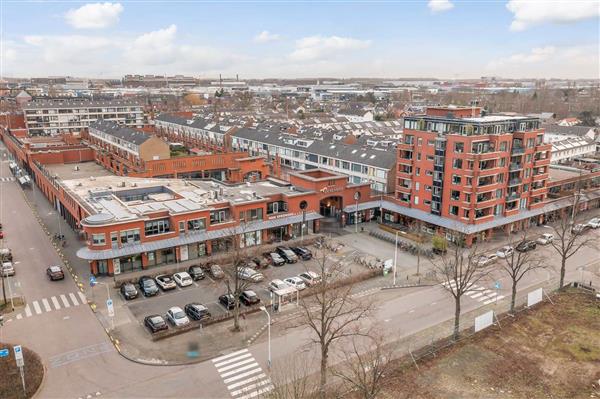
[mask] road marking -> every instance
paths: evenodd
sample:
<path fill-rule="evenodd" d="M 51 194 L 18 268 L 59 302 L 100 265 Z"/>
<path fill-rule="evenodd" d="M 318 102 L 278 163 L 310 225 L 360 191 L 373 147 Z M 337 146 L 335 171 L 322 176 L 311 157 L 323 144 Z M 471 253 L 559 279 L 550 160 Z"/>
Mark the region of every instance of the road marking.
<path fill-rule="evenodd" d="M 31 317 L 32 315 L 32 314 L 29 304 L 27 304 L 25 308 L 25 311 L 26 317 Z"/>
<path fill-rule="evenodd" d="M 415 309 L 411 309 L 408 313 L 412 313 L 415 312 Z"/>
<path fill-rule="evenodd" d="M 194 280 L 193 285 L 194 283 L 195 287 L 199 287 L 199 286 Z"/>
<path fill-rule="evenodd" d="M 60 297 L 62 301 L 64 306 L 66 307 L 64 308 L 69 308 L 70 306 L 70 304 L 67 299 L 65 295 L 64 294 L 60 294 Z"/>
<path fill-rule="evenodd" d="M 81 300 L 82 304 L 84 304 L 88 301 L 87 300 L 84 294 L 80 291 L 77 292 Z"/>
<path fill-rule="evenodd" d="M 213 363 L 216 363 L 221 361 L 222 360 L 230 358 L 249 351 L 247 350 L 249 349 L 245 349 L 238 351 L 213 359 L 212 360 Z"/>
<path fill-rule="evenodd" d="M 37 301 L 33 301 L 33 306 L 36 313 L 37 314 L 41 314 L 42 312 L 41 308 L 38 302 Z"/>
<path fill-rule="evenodd" d="M 483 294 L 481 291 L 480 293 L 473 295 L 469 296 L 473 299 L 475 299 L 483 295 Z"/>
<path fill-rule="evenodd" d="M 257 362 L 253 362 L 255 363 L 252 363 L 234 370 L 226 372 L 221 374 L 222 377 L 228 377 L 237 373 L 241 371 L 243 371 L 251 369 L 254 367 L 258 367 L 259 366 Z"/>
<path fill-rule="evenodd" d="M 51 299 L 56 310 L 60 310 L 61 308 L 61 307 L 56 297 L 54 296 L 52 296 Z"/>
<path fill-rule="evenodd" d="M 245 359 L 236 363 L 231 364 L 218 369 L 216 370 L 220 373 L 226 371 L 237 368 L 239 366 L 250 363 L 255 362 L 255 358 L 251 357 L 249 359 Z"/>
<path fill-rule="evenodd" d="M 74 306 L 78 306 L 79 305 L 79 301 L 78 303 L 76 296 L 72 293 L 69 293 L 69 296 L 74 305 Z"/>
<path fill-rule="evenodd" d="M 248 353 L 244 354 L 234 358 L 231 358 L 222 362 L 213 365 L 217 368 L 221 367 L 227 364 L 240 360 L 244 358 L 252 357 L 252 355 L 251 353 Z"/>
<path fill-rule="evenodd" d="M 261 373 L 261 374 L 233 384 L 227 386 L 227 389 L 231 391 L 233 389 L 244 385 L 248 383 L 256 381 L 266 377 L 265 373 Z"/>
<path fill-rule="evenodd" d="M 270 391 L 273 389 L 273 385 L 271 385 L 263 389 L 256 391 L 244 396 L 239 397 L 236 399 L 248 399 L 252 398 L 257 397 L 257 396 Z"/>
<path fill-rule="evenodd" d="M 433 302 L 429 305 L 432 306 L 433 306 L 437 304 L 437 302 Z"/>
<path fill-rule="evenodd" d="M 18 313 L 20 314 L 17 314 L 16 319 L 18 320 L 22 319 L 22 314 Z"/>
<path fill-rule="evenodd" d="M 252 384 L 238 390 L 230 392 L 232 396 L 236 396 L 243 393 L 247 393 L 255 389 L 265 385 L 271 384 L 270 380 L 266 379 L 257 383 Z"/>
<path fill-rule="evenodd" d="M 46 311 L 46 312 L 50 312 L 52 309 L 47 299 L 45 298 L 43 298 L 42 301 L 44 307 Z"/>
<path fill-rule="evenodd" d="M 50 367 L 53 368 L 59 367 L 74 362 L 88 358 L 93 357 L 100 355 L 104 353 L 111 352 L 115 350 L 112 344 L 108 342 L 97 344 L 84 347 L 54 356 L 49 359 Z"/>
<path fill-rule="evenodd" d="M 253 374 L 262 372 L 262 370 L 261 368 L 257 368 L 255 369 L 241 374 L 224 380 L 224 383 L 227 384 L 227 383 L 235 381 L 245 377 L 249 376 Z"/>
<path fill-rule="evenodd" d="M 490 303 L 498 301 L 504 298 L 504 296 L 500 295 L 495 298 L 484 301 L 483 304 L 486 305 L 490 304 Z"/>

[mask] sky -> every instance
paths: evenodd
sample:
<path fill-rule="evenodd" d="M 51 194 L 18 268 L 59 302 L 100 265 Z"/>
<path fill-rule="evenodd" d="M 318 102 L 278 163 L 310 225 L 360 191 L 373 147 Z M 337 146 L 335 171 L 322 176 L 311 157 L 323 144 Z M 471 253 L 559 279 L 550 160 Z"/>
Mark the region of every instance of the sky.
<path fill-rule="evenodd" d="M 600 0 L 464 0 L 270 1 L 195 1 L 191 0 L 98 2 L 1 0 L 0 75 L 7 77 L 66 76 L 117 78 L 127 74 L 183 74 L 202 78 L 233 77 L 237 74 L 243 79 L 264 78 L 366 77 L 383 78 L 434 77 L 440 79 L 477 78 L 483 76 L 496 76 L 508 78 L 600 78 Z"/>

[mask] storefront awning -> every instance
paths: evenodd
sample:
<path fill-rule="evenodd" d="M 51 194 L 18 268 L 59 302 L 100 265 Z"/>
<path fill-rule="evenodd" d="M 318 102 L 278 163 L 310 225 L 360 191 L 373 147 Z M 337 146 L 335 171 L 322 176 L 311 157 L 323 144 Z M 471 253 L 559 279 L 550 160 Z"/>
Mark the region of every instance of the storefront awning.
<path fill-rule="evenodd" d="M 102 260 L 122 257 L 169 248 L 232 236 L 243 233 L 273 228 L 302 222 L 302 214 L 290 215 L 278 218 L 252 222 L 229 228 L 225 227 L 221 229 L 183 234 L 178 237 L 157 241 L 125 245 L 119 248 L 104 250 L 93 250 L 87 247 L 80 248 L 77 252 L 78 257 L 89 261 L 96 260 Z M 310 221 L 322 218 L 322 216 L 314 212 L 308 212 L 306 215 L 306 221 Z"/>

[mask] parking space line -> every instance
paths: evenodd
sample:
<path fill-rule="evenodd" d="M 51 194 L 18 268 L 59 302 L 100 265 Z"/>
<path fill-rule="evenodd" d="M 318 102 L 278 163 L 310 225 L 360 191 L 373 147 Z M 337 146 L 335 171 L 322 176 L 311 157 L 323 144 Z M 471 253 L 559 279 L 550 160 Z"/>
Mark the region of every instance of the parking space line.
<path fill-rule="evenodd" d="M 76 296 L 72 293 L 69 293 L 69 296 L 74 305 L 74 306 L 78 306 L 79 305 L 79 301 L 78 303 Z"/>
<path fill-rule="evenodd" d="M 221 377 L 227 377 L 235 374 L 241 371 L 243 371 L 251 369 L 255 367 L 259 367 L 258 363 L 257 362 L 253 362 L 255 363 L 252 363 L 234 370 L 221 374 Z"/>
<path fill-rule="evenodd" d="M 70 304 L 67 299 L 65 295 L 64 294 L 60 294 L 60 297 L 62 301 L 64 306 L 66 307 L 64 308 L 69 308 L 70 306 Z"/>
<path fill-rule="evenodd" d="M 217 368 L 221 367 L 227 364 L 240 360 L 244 358 L 247 358 L 253 356 L 249 353 L 246 353 L 234 358 L 231 358 L 219 363 L 213 365 Z"/>
<path fill-rule="evenodd" d="M 45 298 L 43 298 L 42 301 L 42 303 L 47 313 L 48 312 L 52 310 L 52 309 L 47 299 Z"/>
<path fill-rule="evenodd" d="M 26 317 L 30 317 L 32 316 L 32 312 L 28 303 L 25 308 L 25 311 Z"/>
<path fill-rule="evenodd" d="M 222 360 L 230 358 L 249 351 L 247 350 L 249 349 L 244 349 L 239 351 L 238 351 L 230 353 L 231 354 L 224 355 L 220 357 L 213 359 L 212 360 L 213 363 L 216 363 Z"/>
<path fill-rule="evenodd" d="M 252 357 L 248 358 L 250 359 L 245 359 L 229 365 L 217 369 L 218 372 L 221 373 L 224 371 L 227 371 L 235 368 L 241 365 L 244 365 L 250 363 L 255 362 L 255 359 Z"/>
<path fill-rule="evenodd" d="M 33 301 L 32 303 L 35 311 L 37 315 L 42 313 L 41 308 L 38 302 L 37 301 Z"/>
<path fill-rule="evenodd" d="M 54 296 L 52 296 L 51 299 L 56 310 L 60 310 L 61 308 L 61 307 L 56 297 Z"/>

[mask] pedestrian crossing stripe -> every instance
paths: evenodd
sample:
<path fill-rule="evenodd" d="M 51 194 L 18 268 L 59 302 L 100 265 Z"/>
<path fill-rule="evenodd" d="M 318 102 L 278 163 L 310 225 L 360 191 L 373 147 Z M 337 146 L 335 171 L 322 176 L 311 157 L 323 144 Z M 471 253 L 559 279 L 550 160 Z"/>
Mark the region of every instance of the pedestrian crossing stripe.
<path fill-rule="evenodd" d="M 13 177 L 0 177 L 0 182 L 9 182 L 17 180 Z"/>
<path fill-rule="evenodd" d="M 212 361 L 223 381 L 232 398 L 239 399 L 251 399 L 268 392 L 273 389 L 273 385 L 270 379 L 263 371 L 254 357 L 246 348 L 214 359 Z"/>
<path fill-rule="evenodd" d="M 25 306 L 24 311 L 16 315 L 16 319 L 19 320 L 26 318 L 32 317 L 34 314 L 37 315 L 55 310 L 59 310 L 63 308 L 69 308 L 72 306 L 78 306 L 87 303 L 87 299 L 83 293 L 77 291 L 80 301 L 77 298 L 73 293 L 69 293 L 68 296 L 64 294 L 59 295 L 61 302 L 56 295 L 49 298 L 44 298 L 32 301 Z M 71 301 L 70 303 L 68 297 Z"/>
<path fill-rule="evenodd" d="M 481 302 L 486 305 L 499 301 L 506 297 L 503 295 L 498 295 L 495 291 L 481 286 L 473 285 L 469 290 L 465 291 L 465 295 L 476 301 Z M 453 279 L 449 282 L 442 282 L 441 285 L 448 289 L 456 289 L 456 283 Z"/>

